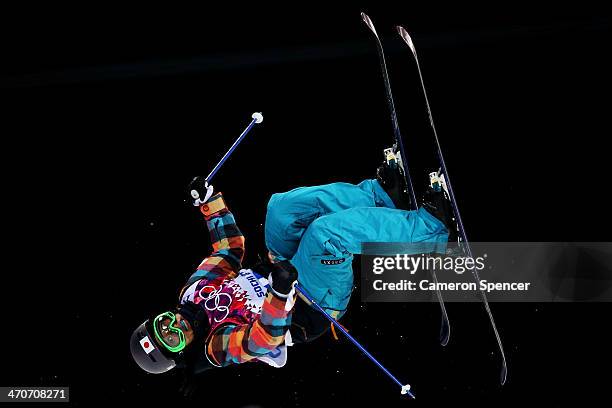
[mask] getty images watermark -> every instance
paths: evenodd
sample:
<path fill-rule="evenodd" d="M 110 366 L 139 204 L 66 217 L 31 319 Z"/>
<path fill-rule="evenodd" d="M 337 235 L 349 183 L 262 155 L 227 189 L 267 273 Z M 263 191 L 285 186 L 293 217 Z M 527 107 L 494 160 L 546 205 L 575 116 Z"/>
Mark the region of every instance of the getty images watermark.
<path fill-rule="evenodd" d="M 484 291 L 490 301 L 513 302 L 590 301 L 612 301 L 612 243 L 552 243 L 517 242 L 511 243 L 472 243 L 470 257 L 465 247 L 455 244 L 450 245 L 437 243 L 366 243 L 362 245 L 361 270 L 361 283 L 362 302 L 381 302 L 436 301 L 435 292 L 439 291 L 447 302 L 480 301 L 480 293 Z"/>
<path fill-rule="evenodd" d="M 414 276 L 419 270 L 438 272 L 452 272 L 460 275 L 468 271 L 474 271 L 479 272 L 485 270 L 487 255 L 477 257 L 429 255 L 422 254 L 417 256 L 404 254 L 397 254 L 393 256 L 384 256 L 374 257 L 372 271 L 376 275 L 381 275 L 386 272 L 393 271 L 401 271 Z M 469 282 L 439 282 L 428 279 L 422 279 L 417 282 L 407 279 L 394 282 L 387 282 L 381 278 L 373 281 L 373 287 L 375 291 L 396 290 L 406 290 L 410 291 L 421 290 L 425 291 L 432 290 L 451 290 L 474 291 L 481 289 L 488 293 L 497 290 L 528 290 L 532 282 L 490 282 L 485 279 Z"/>

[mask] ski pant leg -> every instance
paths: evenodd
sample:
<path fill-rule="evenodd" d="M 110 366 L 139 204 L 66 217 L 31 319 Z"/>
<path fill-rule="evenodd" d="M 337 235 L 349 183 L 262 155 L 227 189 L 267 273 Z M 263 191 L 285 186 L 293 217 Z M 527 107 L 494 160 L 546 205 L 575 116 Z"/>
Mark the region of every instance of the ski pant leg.
<path fill-rule="evenodd" d="M 448 232 L 444 224 L 422 208 L 416 211 L 409 211 L 387 208 L 354 208 L 317 218 L 304 233 L 298 249 L 291 261 L 299 273 L 299 282 L 314 299 L 334 317 L 339 318 L 344 314 L 349 302 L 354 282 L 352 264 L 354 254 L 361 254 L 362 250 L 361 244 L 365 242 L 388 242 L 433 243 L 440 248 L 445 247 L 448 239 Z"/>
<path fill-rule="evenodd" d="M 280 259 L 292 259 L 297 251 L 302 236 L 311 223 L 319 217 L 352 208 L 361 207 L 385 207 L 394 208 L 394 204 L 384 190 L 376 180 L 366 180 L 357 185 L 346 183 L 336 183 L 320 186 L 298 188 L 286 193 L 274 194 L 268 203 L 265 230 L 266 247 L 276 257 Z"/>

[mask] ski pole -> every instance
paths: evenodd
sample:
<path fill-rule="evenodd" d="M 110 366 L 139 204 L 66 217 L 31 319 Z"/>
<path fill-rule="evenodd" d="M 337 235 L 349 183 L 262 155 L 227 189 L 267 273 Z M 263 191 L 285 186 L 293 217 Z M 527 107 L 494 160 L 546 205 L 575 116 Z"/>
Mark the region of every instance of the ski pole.
<path fill-rule="evenodd" d="M 412 399 L 416 399 L 414 395 L 411 391 L 411 386 L 408 384 L 404 385 L 369 352 L 351 335 L 330 315 L 298 284 L 295 286 L 296 290 L 306 297 L 306 299 L 314 305 L 317 310 L 321 313 L 339 330 L 365 355 L 373 362 L 390 378 L 401 388 L 401 394 L 410 396 Z"/>
<path fill-rule="evenodd" d="M 252 114 L 252 121 L 233 144 L 227 152 L 210 173 L 204 180 L 204 186 L 208 187 L 208 184 L 228 159 L 233 153 L 238 146 L 243 140 L 253 127 L 256 124 L 263 123 L 263 115 L 257 112 Z M 204 203 L 209 196 L 202 198 L 200 193 L 197 188 L 193 188 L 190 193 L 193 199 L 195 200 L 193 204 L 197 206 Z"/>
<path fill-rule="evenodd" d="M 250 131 L 255 124 L 263 123 L 263 115 L 260 113 L 253 113 L 251 122 L 238 138 L 219 162 L 205 179 L 209 183 L 218 171 L 232 154 L 238 146 Z"/>

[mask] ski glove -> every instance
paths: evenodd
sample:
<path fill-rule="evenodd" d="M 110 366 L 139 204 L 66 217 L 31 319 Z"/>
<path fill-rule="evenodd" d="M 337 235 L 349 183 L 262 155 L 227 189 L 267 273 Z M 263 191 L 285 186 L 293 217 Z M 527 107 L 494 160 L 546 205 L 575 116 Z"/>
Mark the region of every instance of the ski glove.
<path fill-rule="evenodd" d="M 193 205 L 197 207 L 207 202 L 212 196 L 214 192 L 213 186 L 209 186 L 208 181 L 199 175 L 198 177 L 194 178 L 190 184 L 189 187 L 190 194 L 193 201 Z"/>
<path fill-rule="evenodd" d="M 268 276 L 268 280 L 275 294 L 279 295 L 281 297 L 288 297 L 291 293 L 298 278 L 298 270 L 288 261 L 284 261 L 274 264 L 267 262 L 263 262 L 253 268 L 258 273 L 264 276 Z"/>
<path fill-rule="evenodd" d="M 298 278 L 298 270 L 288 261 L 283 261 L 273 265 L 273 269 L 270 275 L 269 280 L 272 287 L 276 293 L 282 296 L 287 296 L 291 293 Z"/>

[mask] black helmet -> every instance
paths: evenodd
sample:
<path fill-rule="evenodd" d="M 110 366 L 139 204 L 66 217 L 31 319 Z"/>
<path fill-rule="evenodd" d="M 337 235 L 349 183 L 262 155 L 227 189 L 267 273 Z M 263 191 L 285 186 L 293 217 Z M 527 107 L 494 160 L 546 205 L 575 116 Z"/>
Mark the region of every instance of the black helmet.
<path fill-rule="evenodd" d="M 146 321 L 137 328 L 132 335 L 130 345 L 132 356 L 138 365 L 146 372 L 156 374 L 168 372 L 180 364 L 184 364 L 184 359 L 187 346 L 185 335 L 182 330 L 174 326 L 177 313 L 190 323 L 194 334 L 194 339 L 205 339 L 210 328 L 207 313 L 202 307 L 190 302 L 185 302 L 177 307 L 175 311 L 166 312 Z M 162 333 L 171 333 L 167 337 Z"/>
<path fill-rule="evenodd" d="M 162 346 L 158 343 L 152 327 L 151 321 L 147 320 L 136 329 L 131 336 L 130 347 L 132 356 L 136 363 L 145 371 L 152 374 L 161 374 L 169 371 L 177 366 L 175 359 L 178 355 L 174 356 Z"/>

